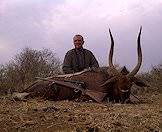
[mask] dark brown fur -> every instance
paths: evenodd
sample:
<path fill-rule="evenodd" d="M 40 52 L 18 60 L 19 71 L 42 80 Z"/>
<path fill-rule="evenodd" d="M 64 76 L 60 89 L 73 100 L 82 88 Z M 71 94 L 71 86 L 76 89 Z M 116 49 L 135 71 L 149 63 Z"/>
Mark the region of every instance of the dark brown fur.
<path fill-rule="evenodd" d="M 62 100 L 67 99 L 71 100 L 77 98 L 81 96 L 81 92 L 74 92 L 76 91 L 72 88 L 67 87 L 55 84 L 54 84 L 50 81 L 45 81 L 39 80 L 41 81 L 37 81 L 34 85 L 30 86 L 21 92 L 26 92 L 31 94 L 30 98 L 31 97 L 42 97 L 47 99 L 58 100 Z M 65 81 L 70 81 L 75 82 L 73 81 L 80 82 L 84 82 L 84 84 L 83 88 L 86 89 L 87 89 L 100 92 L 107 92 L 106 86 L 102 87 L 101 86 L 109 77 L 110 76 L 102 71 L 103 70 L 97 69 L 89 69 L 77 75 L 73 75 L 70 77 L 62 76 L 64 77 L 57 76 L 51 77 L 47 79 L 53 80 Z"/>

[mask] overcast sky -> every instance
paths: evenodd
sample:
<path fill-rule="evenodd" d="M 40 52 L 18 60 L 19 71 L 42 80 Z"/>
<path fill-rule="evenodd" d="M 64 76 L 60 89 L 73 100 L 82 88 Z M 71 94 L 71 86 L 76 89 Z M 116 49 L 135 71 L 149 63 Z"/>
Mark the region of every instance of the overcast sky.
<path fill-rule="evenodd" d="M 110 46 L 110 40 L 108 30 L 110 27 L 114 38 L 115 44 L 114 63 L 120 64 L 122 66 L 126 65 L 131 70 L 137 62 L 136 41 L 140 26 L 143 27 L 141 39 L 143 54 L 143 62 L 141 71 L 146 71 L 154 65 L 162 63 L 162 0 L 92 0 L 0 0 L 0 64 L 7 62 L 16 54 L 20 52 L 26 46 L 36 49 L 49 48 L 53 50 L 62 61 L 65 54 L 69 49 L 73 48 L 72 38 L 75 34 L 79 34 L 83 35 L 85 42 L 84 47 L 92 51 L 99 62 L 100 66 L 106 66 L 107 64 L 108 53 Z"/>

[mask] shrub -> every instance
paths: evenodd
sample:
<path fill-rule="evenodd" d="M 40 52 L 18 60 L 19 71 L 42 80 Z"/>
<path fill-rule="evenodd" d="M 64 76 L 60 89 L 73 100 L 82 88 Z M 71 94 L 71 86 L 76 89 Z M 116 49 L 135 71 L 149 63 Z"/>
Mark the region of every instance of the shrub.
<path fill-rule="evenodd" d="M 149 83 L 150 88 L 149 86 L 147 90 L 149 92 L 155 92 L 153 91 L 162 92 L 162 64 L 160 64 L 156 66 L 153 66 L 150 72 L 144 73 L 140 75 L 140 79 L 141 77 L 148 85 Z"/>
<path fill-rule="evenodd" d="M 35 77 L 45 77 L 56 74 L 59 74 L 61 70 L 60 69 L 61 63 L 59 59 L 57 58 L 55 53 L 49 49 L 36 50 L 26 47 L 28 48 L 25 48 L 11 60 L 11 61 L 4 65 L 1 65 L 0 70 L 0 84 L 1 82 L 0 89 L 2 91 L 10 90 L 13 91 L 20 91 L 25 87 L 35 80 Z"/>

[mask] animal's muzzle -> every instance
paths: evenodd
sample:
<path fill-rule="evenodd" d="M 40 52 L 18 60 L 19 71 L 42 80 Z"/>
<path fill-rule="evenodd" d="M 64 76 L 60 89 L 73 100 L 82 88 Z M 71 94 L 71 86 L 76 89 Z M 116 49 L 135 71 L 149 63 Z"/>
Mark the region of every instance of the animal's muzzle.
<path fill-rule="evenodd" d="M 125 103 L 126 100 L 130 98 L 130 90 L 129 89 L 127 90 L 120 90 L 121 92 L 121 102 L 124 103 Z"/>

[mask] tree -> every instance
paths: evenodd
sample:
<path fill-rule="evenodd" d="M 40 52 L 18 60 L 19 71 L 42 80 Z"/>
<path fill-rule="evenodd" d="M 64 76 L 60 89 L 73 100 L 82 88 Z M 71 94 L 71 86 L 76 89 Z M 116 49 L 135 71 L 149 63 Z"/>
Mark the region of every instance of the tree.
<path fill-rule="evenodd" d="M 3 82 L 3 89 L 16 89 L 16 91 L 21 91 L 25 86 L 34 81 L 35 81 L 35 77 L 45 77 L 56 74 L 59 74 L 61 70 L 60 69 L 61 63 L 59 59 L 60 58 L 57 58 L 55 53 L 52 50 L 48 49 L 37 50 L 26 47 L 20 53 L 16 55 L 12 61 L 8 62 L 5 66 L 1 66 L 0 71 L 0 81 Z M 2 86 L 2 85 L 0 86 L 1 88 Z"/>

